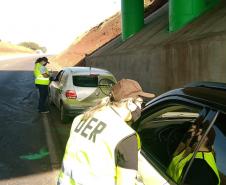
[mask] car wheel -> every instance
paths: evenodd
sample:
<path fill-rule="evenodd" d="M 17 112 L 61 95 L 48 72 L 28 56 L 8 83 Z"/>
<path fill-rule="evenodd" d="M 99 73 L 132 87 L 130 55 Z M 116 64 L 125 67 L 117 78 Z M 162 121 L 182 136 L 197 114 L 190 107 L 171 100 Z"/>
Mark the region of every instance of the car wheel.
<path fill-rule="evenodd" d="M 65 110 L 62 104 L 61 103 L 60 110 L 60 118 L 62 123 L 67 123 L 69 120 L 68 116 L 65 115 Z"/>

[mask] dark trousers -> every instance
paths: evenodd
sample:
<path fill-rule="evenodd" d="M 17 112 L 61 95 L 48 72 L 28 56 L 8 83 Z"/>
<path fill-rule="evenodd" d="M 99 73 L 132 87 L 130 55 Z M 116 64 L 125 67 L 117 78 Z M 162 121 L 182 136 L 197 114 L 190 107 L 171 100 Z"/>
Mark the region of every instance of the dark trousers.
<path fill-rule="evenodd" d="M 37 89 L 38 87 L 39 93 L 39 103 L 38 107 L 39 111 L 47 111 L 48 109 L 47 101 L 48 93 L 48 85 L 44 85 L 36 84 Z"/>

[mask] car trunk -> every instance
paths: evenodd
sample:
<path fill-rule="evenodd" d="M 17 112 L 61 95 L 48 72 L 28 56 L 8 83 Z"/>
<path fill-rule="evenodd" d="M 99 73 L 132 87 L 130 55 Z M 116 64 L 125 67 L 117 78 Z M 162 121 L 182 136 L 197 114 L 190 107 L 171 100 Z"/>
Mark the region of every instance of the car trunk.
<path fill-rule="evenodd" d="M 98 100 L 106 96 L 101 90 L 98 85 L 99 85 L 99 81 L 102 77 L 100 75 L 96 75 L 90 74 L 92 75 L 84 75 L 72 76 L 73 81 L 74 89 L 77 95 L 76 101 L 79 101 L 79 103 L 81 106 L 82 107 L 87 107 L 95 105 Z"/>

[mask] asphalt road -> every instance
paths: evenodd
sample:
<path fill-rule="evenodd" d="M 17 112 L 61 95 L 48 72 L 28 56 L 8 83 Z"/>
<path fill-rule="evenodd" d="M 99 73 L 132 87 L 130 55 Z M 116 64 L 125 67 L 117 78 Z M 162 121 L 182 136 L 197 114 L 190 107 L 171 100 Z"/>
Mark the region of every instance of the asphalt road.
<path fill-rule="evenodd" d="M 55 185 L 64 150 L 71 124 L 63 125 L 59 120 L 59 114 L 54 106 L 52 106 L 50 114 L 41 114 L 37 112 L 38 98 L 38 92 L 34 84 L 33 70 L 34 64 L 34 59 L 22 59 L 18 60 L 14 60 L 0 61 L 0 142 L 0 185 Z"/>

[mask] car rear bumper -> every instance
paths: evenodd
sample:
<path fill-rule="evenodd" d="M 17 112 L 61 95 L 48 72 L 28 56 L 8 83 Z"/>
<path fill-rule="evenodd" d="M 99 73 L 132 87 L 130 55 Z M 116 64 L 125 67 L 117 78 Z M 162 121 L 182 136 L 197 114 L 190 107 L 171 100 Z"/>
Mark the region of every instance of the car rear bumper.
<path fill-rule="evenodd" d="M 68 105 L 64 104 L 64 112 L 66 116 L 72 117 L 78 115 L 82 113 L 90 107 L 80 107 Z"/>

